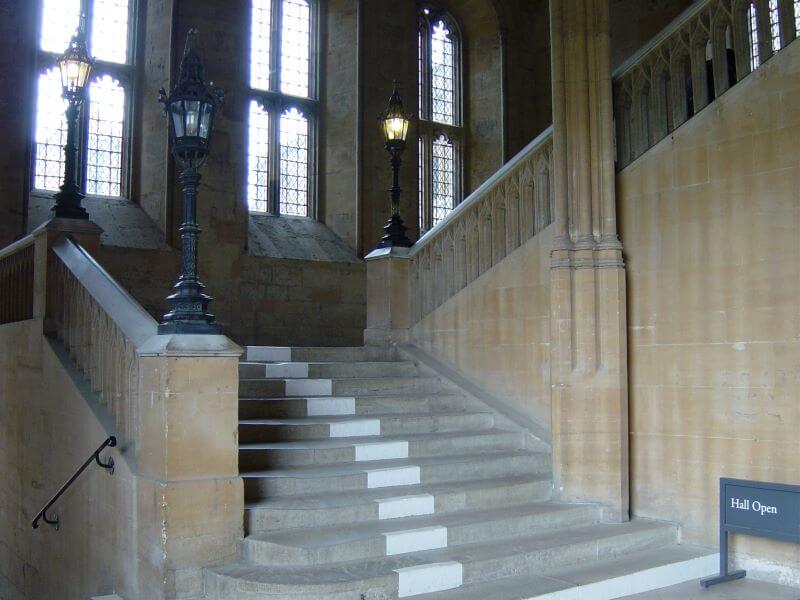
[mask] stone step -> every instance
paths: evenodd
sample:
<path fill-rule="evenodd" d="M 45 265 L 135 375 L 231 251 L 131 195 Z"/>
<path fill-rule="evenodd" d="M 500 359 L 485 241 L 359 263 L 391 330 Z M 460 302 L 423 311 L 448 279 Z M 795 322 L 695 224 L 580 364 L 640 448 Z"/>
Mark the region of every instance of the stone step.
<path fill-rule="evenodd" d="M 613 558 L 671 546 L 675 544 L 677 534 L 675 526 L 657 522 L 640 520 L 622 524 L 595 524 L 551 531 L 514 539 L 428 550 L 347 563 L 337 563 L 321 567 L 302 567 L 265 566 L 243 560 L 232 564 L 206 570 L 206 592 L 208 600 L 359 600 L 363 598 L 403 598 L 469 586 L 526 573 L 544 573 L 574 565 L 588 565 L 600 557 Z M 498 600 L 502 598 L 494 594 L 483 598 Z"/>
<path fill-rule="evenodd" d="M 243 419 L 274 418 L 284 418 L 333 415 L 368 415 L 398 413 L 399 414 L 464 410 L 468 400 L 464 395 L 455 393 L 440 393 L 434 394 L 340 397 L 240 398 L 239 409 L 239 416 Z"/>
<path fill-rule="evenodd" d="M 361 378 L 384 377 L 413 377 L 417 375 L 417 365 L 410 361 L 361 361 L 359 362 L 283 362 L 275 363 L 253 362 L 239 362 L 239 369 L 240 378 L 246 379 L 257 378 Z"/>
<path fill-rule="evenodd" d="M 334 361 L 362 361 L 391 360 L 393 353 L 381 348 L 371 347 L 287 347 L 265 346 L 246 346 L 244 360 L 258 362 L 289 362 L 298 361 L 302 362 L 313 361 L 323 362 Z"/>
<path fill-rule="evenodd" d="M 239 393 L 241 397 L 263 398 L 301 396 L 346 396 L 344 397 L 395 394 L 433 394 L 449 390 L 442 381 L 435 377 L 373 377 L 375 378 L 313 379 L 287 379 L 283 378 L 273 379 L 264 378 L 252 379 L 241 379 L 239 385 Z"/>
<path fill-rule="evenodd" d="M 279 441 L 390 435 L 417 434 L 458 431 L 478 431 L 492 428 L 494 424 L 494 416 L 490 413 L 477 413 L 460 411 L 456 412 L 359 416 L 326 416 L 289 419 L 246 419 L 239 422 L 239 443 L 268 442 Z"/>
<path fill-rule="evenodd" d="M 327 526 L 333 523 L 364 522 L 427 514 L 446 514 L 461 510 L 475 510 L 545 501 L 551 497 L 552 483 L 548 474 L 536 476 L 523 476 L 469 480 L 437 484 L 422 484 L 410 490 L 405 486 L 383 488 L 334 494 L 276 497 L 249 503 L 245 506 L 246 530 L 252 532 L 307 527 Z"/>
<path fill-rule="evenodd" d="M 409 496 L 419 484 L 432 484 L 482 478 L 492 478 L 549 473 L 550 469 L 550 454 L 525 451 L 506 451 L 438 457 L 421 457 L 410 459 L 344 463 L 333 465 L 299 467 L 257 471 L 242 473 L 246 501 L 277 496 L 332 493 L 398 486 L 407 486 Z"/>
<path fill-rule="evenodd" d="M 476 431 L 466 431 L 387 435 L 359 437 L 318 439 L 260 443 L 244 443 L 240 445 L 239 464 L 242 472 L 291 466 L 314 465 L 401 458 L 454 455 L 485 450 L 494 451 L 523 449 L 525 441 L 523 433 L 491 429 Z"/>
<path fill-rule="evenodd" d="M 545 574 L 536 573 L 467 585 L 457 589 L 415 596 L 415 600 L 531 600 L 560 600 L 573 599 L 610 600 L 650 591 L 705 577 L 718 572 L 718 555 L 704 548 L 676 544 L 605 559 L 593 561 L 580 565 L 549 571 Z"/>
<path fill-rule="evenodd" d="M 269 532 L 250 535 L 242 543 L 242 558 L 251 562 L 272 565 L 317 566 L 336 562 L 364 560 L 378 556 L 388 556 L 502 540 L 513 543 L 514 539 L 540 533 L 555 528 L 564 528 L 588 525 L 599 521 L 602 512 L 596 505 L 540 503 L 469 511 L 461 511 L 443 515 L 435 514 L 333 526 Z"/>

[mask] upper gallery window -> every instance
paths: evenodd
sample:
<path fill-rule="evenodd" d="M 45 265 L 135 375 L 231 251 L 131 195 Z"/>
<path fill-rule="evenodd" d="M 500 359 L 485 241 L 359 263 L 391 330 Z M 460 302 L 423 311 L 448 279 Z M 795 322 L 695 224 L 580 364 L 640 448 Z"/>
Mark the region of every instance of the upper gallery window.
<path fill-rule="evenodd" d="M 463 134 L 461 108 L 461 41 L 455 21 L 446 13 L 431 6 L 423 5 L 419 13 L 418 49 L 419 143 L 419 223 L 421 232 L 431 229 L 450 213 L 461 199 L 461 185 Z"/>
<path fill-rule="evenodd" d="M 123 196 L 127 191 L 129 123 L 133 81 L 133 40 L 135 0 L 40 0 L 39 39 L 37 57 L 38 82 L 36 87 L 35 142 L 33 149 L 32 187 L 36 190 L 57 191 L 63 182 L 65 165 L 64 148 L 67 127 L 59 73 L 55 61 L 64 51 L 80 23 L 81 15 L 85 15 L 88 48 L 96 63 L 88 89 L 78 133 L 79 176 L 82 187 L 88 195 Z"/>
<path fill-rule="evenodd" d="M 316 40 L 316 4 L 308 0 L 251 0 L 250 47 L 250 101 L 248 121 L 247 168 L 247 201 L 250 212 L 304 216 L 313 216 L 315 135 L 317 118 L 315 50 Z"/>

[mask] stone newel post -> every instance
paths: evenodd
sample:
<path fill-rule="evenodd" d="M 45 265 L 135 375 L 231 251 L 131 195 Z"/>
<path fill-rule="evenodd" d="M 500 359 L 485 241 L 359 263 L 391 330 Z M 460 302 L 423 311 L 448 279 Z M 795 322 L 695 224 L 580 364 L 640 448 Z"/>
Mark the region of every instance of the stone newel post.
<path fill-rule="evenodd" d="M 367 268 L 367 327 L 365 331 L 365 344 L 375 346 L 380 346 L 392 343 L 406 343 L 409 338 L 411 312 L 410 307 L 410 265 L 409 248 L 395 247 L 377 249 L 366 256 Z"/>

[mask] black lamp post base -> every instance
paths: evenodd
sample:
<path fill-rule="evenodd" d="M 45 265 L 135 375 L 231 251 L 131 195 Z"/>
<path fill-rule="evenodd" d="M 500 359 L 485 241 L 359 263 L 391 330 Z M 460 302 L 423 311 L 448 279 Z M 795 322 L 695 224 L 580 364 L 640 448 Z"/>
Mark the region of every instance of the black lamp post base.
<path fill-rule="evenodd" d="M 384 227 L 384 234 L 376 248 L 405 247 L 413 247 L 413 242 L 406 236 L 406 228 L 402 219 L 399 215 L 395 213 L 389 218 Z"/>
<path fill-rule="evenodd" d="M 182 280 L 176 286 L 176 291 L 167 298 L 173 309 L 164 315 L 158 327 L 158 334 L 221 334 L 220 328 L 213 315 L 207 312 L 208 306 L 212 298 L 201 291 L 203 287 L 201 283 Z"/>
<path fill-rule="evenodd" d="M 195 335 L 199 334 L 216 335 L 221 334 L 219 326 L 216 322 L 210 322 L 199 320 L 175 320 L 162 322 L 158 326 L 158 335 L 181 334 L 188 334 Z"/>
<path fill-rule="evenodd" d="M 82 193 L 75 191 L 65 191 L 62 186 L 62 191 L 58 192 L 54 194 L 55 204 L 51 209 L 56 218 L 65 218 L 89 220 L 89 214 L 81 204 L 85 197 Z"/>

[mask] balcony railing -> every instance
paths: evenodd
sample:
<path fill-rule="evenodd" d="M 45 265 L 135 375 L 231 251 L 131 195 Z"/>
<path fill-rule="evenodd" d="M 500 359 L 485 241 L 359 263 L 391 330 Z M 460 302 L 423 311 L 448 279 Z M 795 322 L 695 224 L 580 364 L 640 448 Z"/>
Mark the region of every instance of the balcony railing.
<path fill-rule="evenodd" d="M 552 188 L 552 128 L 548 128 L 477 189 L 434 228 L 425 234 L 411 249 L 411 299 L 412 323 L 416 323 L 550 224 L 553 220 L 554 206 Z"/>
<path fill-rule="evenodd" d="M 617 166 L 621 170 L 668 135 L 793 40 L 796 34 L 795 0 L 698 0 L 618 69 L 614 73 L 614 102 L 617 133 Z"/>

